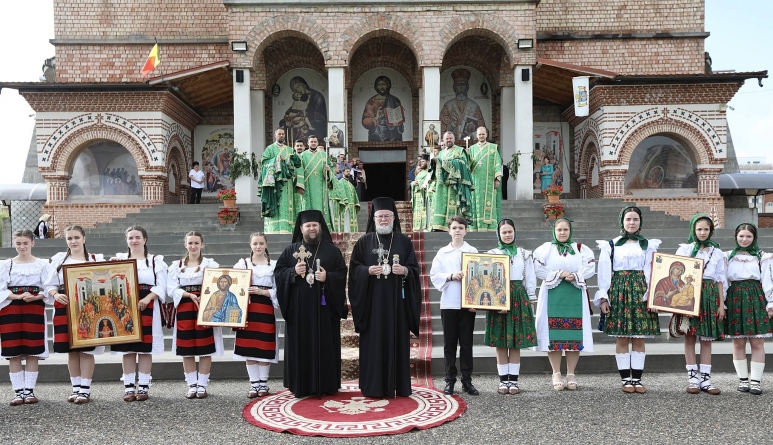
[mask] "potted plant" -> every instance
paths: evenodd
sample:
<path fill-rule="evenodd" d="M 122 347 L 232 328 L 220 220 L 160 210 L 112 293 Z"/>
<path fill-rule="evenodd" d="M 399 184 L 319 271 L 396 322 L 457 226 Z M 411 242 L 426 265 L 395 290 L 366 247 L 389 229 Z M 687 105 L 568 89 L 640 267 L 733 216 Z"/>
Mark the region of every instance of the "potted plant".
<path fill-rule="evenodd" d="M 223 208 L 217 214 L 219 222 L 222 224 L 234 224 L 238 216 L 238 210 L 230 208 Z"/>
<path fill-rule="evenodd" d="M 560 205 L 546 205 L 543 212 L 547 218 L 545 219 L 554 220 L 564 216 L 564 207 Z"/>
<path fill-rule="evenodd" d="M 218 192 L 217 198 L 222 201 L 225 207 L 235 207 L 236 201 L 236 193 L 234 189 L 229 190 L 222 190 Z"/>
<path fill-rule="evenodd" d="M 559 201 L 560 195 L 563 191 L 562 187 L 554 184 L 550 184 L 546 189 L 541 192 L 546 195 L 546 200 L 547 198 L 548 203 L 556 203 Z"/>

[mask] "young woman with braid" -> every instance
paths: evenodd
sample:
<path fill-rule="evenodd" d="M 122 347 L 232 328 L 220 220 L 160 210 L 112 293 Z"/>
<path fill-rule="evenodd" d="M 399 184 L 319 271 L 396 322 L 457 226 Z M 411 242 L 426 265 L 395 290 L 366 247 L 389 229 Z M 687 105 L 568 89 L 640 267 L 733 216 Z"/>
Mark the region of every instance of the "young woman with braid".
<path fill-rule="evenodd" d="M 126 239 L 128 247 L 128 253 L 119 253 L 112 259 L 123 260 L 131 259 L 136 260 L 139 283 L 139 300 L 138 305 L 141 321 L 140 326 L 142 338 L 141 342 L 121 344 L 111 346 L 111 351 L 124 354 L 123 359 L 123 380 L 125 388 L 123 400 L 128 402 L 135 401 L 143 401 L 149 398 L 148 392 L 151 380 L 152 354 L 162 354 L 164 350 L 164 339 L 161 322 L 160 305 L 164 300 L 166 295 L 167 265 L 163 260 L 163 256 L 149 254 L 147 244 L 148 235 L 145 229 L 139 226 L 131 226 L 126 231 Z M 137 376 L 139 387 L 135 386 L 135 373 L 139 367 L 139 372 Z"/>
<path fill-rule="evenodd" d="M 206 398 L 212 360 L 212 356 L 221 356 L 223 352 L 222 329 L 197 325 L 197 318 L 205 268 L 216 268 L 220 266 L 212 259 L 201 256 L 204 245 L 203 234 L 193 231 L 187 233 L 184 239 L 186 254 L 183 259 L 172 262 L 168 269 L 167 295 L 172 298 L 177 311 L 175 321 L 172 348 L 173 353 L 183 357 L 183 371 L 188 389 L 185 397 L 189 399 L 198 398 Z M 199 367 L 197 376 L 196 361 L 199 356 Z"/>
<path fill-rule="evenodd" d="M 68 396 L 67 401 L 77 404 L 84 404 L 90 402 L 91 382 L 95 367 L 95 356 L 104 353 L 105 346 L 71 349 L 69 345 L 69 325 L 67 313 L 67 305 L 70 297 L 65 293 L 63 277 L 63 269 L 64 265 L 77 264 L 93 261 L 105 261 L 102 254 L 91 254 L 87 251 L 85 231 L 81 226 L 75 225 L 65 228 L 65 238 L 68 246 L 67 251 L 58 253 L 51 258 L 51 266 L 49 276 L 46 283 L 46 293 L 54 302 L 53 326 L 54 330 L 54 352 L 68 354 L 68 367 L 73 392 Z"/>
<path fill-rule="evenodd" d="M 655 239 L 647 239 L 640 234 L 643 222 L 640 208 L 630 206 L 622 209 L 619 218 L 620 236 L 610 240 L 597 240 L 600 251 L 598 265 L 598 288 L 593 301 L 607 317 L 604 332 L 608 335 L 616 338 L 616 352 L 615 356 L 622 383 L 622 391 L 626 393 L 646 393 L 646 388 L 641 382 L 645 359 L 645 339 L 660 335 L 658 314 L 647 310 L 647 298 L 650 281 L 652 258 L 662 241 Z"/>
<path fill-rule="evenodd" d="M 688 244 L 681 244 L 676 253 L 678 255 L 699 258 L 704 261 L 703 278 L 701 285 L 701 300 L 699 304 L 699 317 L 689 317 L 690 327 L 684 338 L 684 347 L 689 383 L 686 391 L 691 394 L 697 394 L 703 391 L 711 395 L 719 395 L 722 391 L 711 383 L 711 358 L 713 341 L 724 339 L 724 323 L 725 313 L 724 302 L 727 291 L 724 254 L 717 243 L 711 240 L 714 230 L 714 223 L 708 215 L 696 214 L 691 220 Z M 700 378 L 696 358 L 695 345 L 696 339 L 700 340 Z"/>
<path fill-rule="evenodd" d="M 39 399 L 33 394 L 38 375 L 38 361 L 48 357 L 45 305 L 53 303 L 44 292 L 44 285 L 49 273 L 50 266 L 48 261 L 33 257 L 34 235 L 30 230 L 22 230 L 14 233 L 12 243 L 18 255 L 11 259 L 0 261 L 0 356 L 9 361 L 9 375 L 15 395 L 10 402 L 11 406 L 37 403 Z M 22 360 L 26 360 L 26 368 L 22 364 Z"/>
<path fill-rule="evenodd" d="M 773 337 L 773 327 L 770 322 L 773 317 L 773 255 L 760 252 L 757 240 L 757 229 L 752 223 L 742 223 L 735 229 L 736 247 L 731 251 L 725 252 L 728 288 L 726 301 L 727 313 L 725 328 L 725 334 L 733 339 L 733 362 L 740 381 L 737 390 L 757 395 L 762 394 L 761 380 L 765 364 L 764 339 Z M 747 366 L 746 354 L 747 340 L 751 347 L 751 374 Z"/>
<path fill-rule="evenodd" d="M 234 264 L 234 268 L 252 270 L 252 276 L 250 286 L 248 290 L 250 297 L 247 326 L 243 329 L 237 330 L 234 348 L 234 360 L 246 360 L 246 365 L 251 384 L 247 397 L 252 398 L 265 396 L 269 392 L 268 383 L 270 363 L 278 363 L 278 339 L 274 311 L 278 306 L 274 276 L 276 261 L 269 258 L 267 237 L 264 233 L 256 232 L 251 235 L 250 239 L 251 255 Z"/>

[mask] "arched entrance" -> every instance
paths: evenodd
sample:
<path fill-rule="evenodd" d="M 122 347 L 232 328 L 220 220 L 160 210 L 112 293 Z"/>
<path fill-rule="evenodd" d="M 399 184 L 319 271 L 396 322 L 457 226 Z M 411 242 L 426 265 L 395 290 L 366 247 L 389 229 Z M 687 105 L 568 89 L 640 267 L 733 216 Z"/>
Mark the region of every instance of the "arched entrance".
<path fill-rule="evenodd" d="M 692 149 L 685 145 L 676 138 L 665 134 L 657 134 L 646 138 L 636 146 L 631 155 L 625 181 L 625 191 L 640 190 L 697 189 L 698 184 L 697 173 L 697 162 Z"/>
<path fill-rule="evenodd" d="M 136 162 L 131 153 L 123 146 L 115 141 L 105 140 L 97 140 L 91 142 L 81 150 L 71 164 L 69 189 L 68 196 L 73 197 L 115 196 L 126 195 L 142 196 L 142 187 Z"/>

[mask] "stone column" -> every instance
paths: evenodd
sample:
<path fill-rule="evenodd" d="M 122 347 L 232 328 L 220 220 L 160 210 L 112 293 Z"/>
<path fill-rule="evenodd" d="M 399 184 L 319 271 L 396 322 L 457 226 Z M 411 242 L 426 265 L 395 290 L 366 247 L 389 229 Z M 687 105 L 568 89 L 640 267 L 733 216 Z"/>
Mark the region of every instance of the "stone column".
<path fill-rule="evenodd" d="M 580 187 L 580 198 L 583 199 L 587 199 L 588 187 L 588 182 L 586 177 L 581 175 L 578 179 L 578 183 Z"/>
<path fill-rule="evenodd" d="M 516 179 L 515 198 L 519 200 L 532 200 L 534 195 L 532 178 L 533 130 L 533 98 L 532 83 L 533 75 L 531 66 L 520 65 L 515 67 L 514 78 L 514 106 L 515 152 L 519 153 L 519 174 Z M 528 80 L 523 80 L 524 72 L 528 73 Z M 510 196 L 510 190 L 507 195 Z"/>
<path fill-rule="evenodd" d="M 602 167 L 599 174 L 603 176 L 604 191 L 603 196 L 605 198 L 622 198 L 625 189 L 624 188 L 625 180 L 627 169 L 621 169 L 620 166 L 612 166 L 610 167 Z"/>
<path fill-rule="evenodd" d="M 47 184 L 47 203 L 59 202 L 67 200 L 68 196 L 69 183 L 70 177 L 66 174 L 61 174 L 59 175 L 46 175 L 44 178 Z"/>
<path fill-rule="evenodd" d="M 714 165 L 706 166 L 708 165 L 698 165 L 697 169 L 698 179 L 698 195 L 701 197 L 714 197 L 719 196 L 719 176 L 723 169 Z"/>
<path fill-rule="evenodd" d="M 516 153 L 515 146 L 515 126 L 508 123 L 515 122 L 515 88 L 511 86 L 507 87 L 502 87 L 500 108 L 501 136 L 499 145 L 502 159 L 504 163 L 508 163 L 512 161 L 512 156 Z M 510 172 L 516 174 L 516 178 L 508 177 L 507 188 L 507 192 L 508 200 L 516 200 L 517 178 L 523 175 L 531 176 L 532 168 L 531 163 L 524 164 L 520 164 L 517 172 Z M 494 135 L 489 136 L 493 139 Z"/>
<path fill-rule="evenodd" d="M 153 204 L 163 204 L 164 202 L 165 191 L 167 186 L 167 179 L 164 174 L 140 172 L 138 175 L 142 182 L 143 196 L 144 201 Z"/>
<path fill-rule="evenodd" d="M 346 122 L 347 96 L 345 85 L 345 67 L 330 67 L 328 70 L 328 93 L 329 103 L 328 118 L 329 122 Z M 327 128 L 323 130 L 327 133 Z"/>
<path fill-rule="evenodd" d="M 266 144 L 266 131 L 265 108 L 265 94 L 264 90 L 251 90 L 250 95 L 251 100 L 252 138 L 252 151 L 256 156 L 256 161 L 259 162 L 262 155 L 265 150 Z M 256 190 L 257 192 L 257 183 Z"/>
<path fill-rule="evenodd" d="M 253 149 L 252 145 L 253 139 L 252 99 L 250 88 L 250 70 L 246 69 L 233 69 L 233 76 L 234 129 L 234 148 L 239 152 L 245 154 L 249 157 Z M 249 176 L 242 176 L 236 180 L 234 185 L 237 195 L 237 203 L 252 203 L 257 202 L 257 183 Z M 237 82 L 237 72 L 243 72 L 243 82 Z"/>
<path fill-rule="evenodd" d="M 179 184 L 178 200 L 179 204 L 187 204 L 189 199 L 190 186 L 187 184 Z"/>
<path fill-rule="evenodd" d="M 438 121 L 440 112 L 440 67 L 423 67 L 422 71 L 423 79 L 422 97 L 423 103 L 423 112 L 422 121 Z M 421 140 L 424 136 L 420 130 Z"/>

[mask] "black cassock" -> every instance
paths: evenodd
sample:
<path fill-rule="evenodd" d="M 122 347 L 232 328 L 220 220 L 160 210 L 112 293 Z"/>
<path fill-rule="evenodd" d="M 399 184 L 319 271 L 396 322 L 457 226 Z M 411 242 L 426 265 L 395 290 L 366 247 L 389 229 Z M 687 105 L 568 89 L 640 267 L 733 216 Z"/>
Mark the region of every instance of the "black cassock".
<path fill-rule="evenodd" d="M 277 287 L 277 297 L 285 323 L 284 366 L 284 385 L 297 397 L 338 392 L 341 385 L 341 353 L 340 320 L 347 317 L 345 290 L 347 271 L 343 256 L 335 245 L 323 242 L 318 246 L 304 244 L 312 255 L 306 262 L 311 265 L 315 254 L 319 248 L 317 256 L 327 273 L 325 283 L 316 282 L 311 286 L 301 277 L 297 275 L 294 269 L 298 261 L 293 255 L 303 243 L 298 242 L 286 247 L 277 262 L 274 273 Z M 323 289 L 325 306 L 320 304 Z M 307 275 L 313 272 L 307 267 Z"/>
<path fill-rule="evenodd" d="M 354 247 L 350 262 L 349 295 L 356 331 L 360 334 L 359 351 L 360 357 L 359 386 L 364 396 L 378 398 L 395 396 L 409 396 L 411 392 L 410 363 L 410 331 L 418 336 L 421 301 L 420 282 L 420 270 L 411 241 L 406 235 L 399 233 L 379 236 L 385 250 L 389 249 L 391 240 L 395 236 L 388 258 L 391 266 L 394 254 L 399 254 L 399 263 L 409 270 L 407 277 L 391 274 L 379 279 L 368 274 L 368 267 L 376 265 L 378 257 L 373 252 L 379 245 L 376 233 L 370 232 L 361 237 Z"/>

